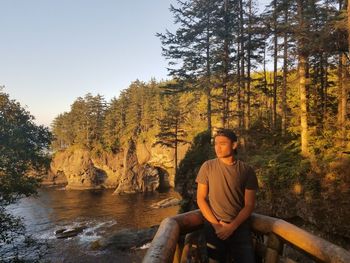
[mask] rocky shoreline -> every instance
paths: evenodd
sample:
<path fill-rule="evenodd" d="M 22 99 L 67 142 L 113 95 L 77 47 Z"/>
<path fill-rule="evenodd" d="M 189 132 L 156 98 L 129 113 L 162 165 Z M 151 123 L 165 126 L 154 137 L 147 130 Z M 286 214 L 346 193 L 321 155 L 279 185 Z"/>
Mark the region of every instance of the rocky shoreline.
<path fill-rule="evenodd" d="M 123 194 L 145 192 L 152 192 L 163 188 L 174 187 L 175 184 L 172 149 L 145 143 L 140 143 L 130 140 L 124 150 L 116 154 L 104 152 L 97 154 L 76 146 L 67 149 L 56 153 L 53 158 L 48 176 L 43 180 L 43 185 L 65 185 L 65 189 L 70 190 L 106 189 L 108 188 L 115 189 L 114 194 Z M 326 235 L 332 233 L 341 237 L 340 243 L 349 243 L 350 233 L 348 221 L 350 217 L 349 212 L 349 192 L 338 193 L 332 188 L 314 192 L 312 196 L 307 192 L 296 192 L 292 189 L 274 190 L 273 198 L 265 193 L 263 187 L 258 195 L 258 208 L 256 212 L 276 217 L 282 218 L 288 221 L 300 218 L 304 224 L 315 226 Z M 180 166 L 177 187 L 184 200 L 181 203 L 184 211 L 195 208 L 195 189 L 194 176 L 201 160 L 210 158 L 202 153 L 209 153 L 211 148 L 209 142 L 199 140 L 188 156 L 193 158 L 183 159 L 189 147 L 183 146 L 179 149 L 179 160 L 185 160 Z M 200 155 L 202 159 L 198 161 L 194 156 Z M 159 208 L 164 204 L 158 204 Z M 327 239 L 333 239 L 326 236 Z M 173 200 L 176 204 L 177 200 Z"/>
<path fill-rule="evenodd" d="M 55 185 L 64 185 L 67 190 L 109 189 L 115 189 L 114 194 L 134 193 L 143 192 L 151 192 L 158 190 L 166 189 L 175 185 L 175 180 L 174 176 L 175 172 L 173 165 L 173 154 L 172 149 L 160 146 L 153 146 L 144 142 L 140 143 L 130 140 L 125 148 L 118 153 L 102 152 L 96 153 L 82 147 L 74 146 L 61 151 L 56 152 L 53 156 L 48 173 L 43 178 L 42 184 L 46 186 Z M 179 161 L 183 158 L 187 150 L 188 146 L 181 146 L 179 149 Z"/>

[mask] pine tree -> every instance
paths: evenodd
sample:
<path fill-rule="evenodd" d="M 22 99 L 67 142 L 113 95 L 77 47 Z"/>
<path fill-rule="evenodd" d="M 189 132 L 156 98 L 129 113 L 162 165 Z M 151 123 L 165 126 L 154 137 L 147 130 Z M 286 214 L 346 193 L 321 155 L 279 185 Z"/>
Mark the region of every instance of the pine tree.
<path fill-rule="evenodd" d="M 214 41 L 215 26 L 214 15 L 217 5 L 215 0 L 204 0 L 200 1 L 178 1 L 179 8 L 172 6 L 170 9 L 175 18 L 175 24 L 181 25 L 174 34 L 168 31 L 164 34 L 156 34 L 161 39 L 163 54 L 169 61 L 170 68 L 168 68 L 170 74 L 179 85 L 177 87 L 183 88 L 188 83 L 199 87 L 207 97 L 207 122 L 208 130 L 211 130 L 212 122 L 212 82 L 213 78 L 212 73 L 215 60 L 213 54 L 215 48 Z"/>
<path fill-rule="evenodd" d="M 175 177 L 177 173 L 178 161 L 178 148 L 179 144 L 184 144 L 188 142 L 185 140 L 186 132 L 183 127 L 184 127 L 186 120 L 186 116 L 188 113 L 181 108 L 179 103 L 180 99 L 179 96 L 172 95 L 168 103 L 169 103 L 165 108 L 164 112 L 164 116 L 158 120 L 159 122 L 160 130 L 156 137 L 156 141 L 154 145 L 160 144 L 160 145 L 169 147 L 174 149 L 174 161 Z"/>
<path fill-rule="evenodd" d="M 72 128 L 72 123 L 71 114 L 67 112 L 63 112 L 65 113 L 60 114 L 54 119 L 52 124 L 51 126 L 53 134 L 55 135 L 52 144 L 53 149 L 56 150 L 61 150 L 65 149 L 70 146 L 74 143 L 74 132 Z"/>

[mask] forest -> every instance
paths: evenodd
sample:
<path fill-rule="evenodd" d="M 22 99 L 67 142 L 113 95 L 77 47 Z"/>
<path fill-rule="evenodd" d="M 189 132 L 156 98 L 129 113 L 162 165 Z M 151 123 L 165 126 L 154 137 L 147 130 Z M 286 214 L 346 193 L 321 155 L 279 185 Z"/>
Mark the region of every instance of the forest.
<path fill-rule="evenodd" d="M 238 157 L 249 163 L 256 172 L 259 183 L 256 212 L 285 219 L 350 250 L 350 108 L 349 104 L 350 68 L 350 2 L 346 0 L 273 0 L 263 8 L 254 0 L 176 0 L 170 7 L 176 29 L 155 33 L 162 48 L 162 54 L 168 63 L 169 80 L 136 80 L 108 102 L 103 95 L 89 93 L 75 100 L 68 111 L 60 114 L 54 119 L 50 129 L 36 124 L 32 115 L 21 105 L 0 88 L 0 245 L 11 244 L 20 236 L 27 243 L 32 242 L 24 235 L 25 229 L 21 220 L 8 212 L 7 207 L 19 201 L 22 197 L 35 195 L 40 184 L 34 169 L 45 173 L 51 169 L 54 158 L 65 152 L 68 160 L 77 152 L 89 157 L 85 160 L 84 172 L 98 172 L 107 178 L 107 174 L 92 166 L 92 160 L 98 160 L 101 167 L 111 163 L 109 172 L 120 181 L 132 173 L 119 173 L 118 169 L 146 171 L 149 164 L 138 164 L 136 153 L 129 152 L 139 144 L 163 147 L 172 153 L 172 167 L 155 167 L 155 171 L 172 172 L 176 190 L 183 196 L 181 211 L 196 209 L 195 193 L 196 187 L 194 180 L 203 161 L 214 157 L 212 136 L 216 129 L 223 127 L 233 129 L 239 137 Z M 86 183 L 89 176 L 82 178 L 79 170 L 77 182 Z"/>
<path fill-rule="evenodd" d="M 170 9 L 179 28 L 174 32 L 157 33 L 162 45 L 164 57 L 168 60 L 170 81 L 158 82 L 154 80 L 147 83 L 137 80 L 121 93 L 119 97 L 107 103 L 102 95 L 80 97 L 71 106 L 71 111 L 58 115 L 52 126 L 56 138 L 53 145 L 54 150 L 64 149 L 74 144 L 80 144 L 88 148 L 117 152 L 129 136 L 161 142 L 174 148 L 177 143 L 189 143 L 198 132 L 219 127 L 233 128 L 238 134 L 243 151 L 265 147 L 275 149 L 282 146 L 298 148 L 302 157 L 316 163 L 326 163 L 333 159 L 347 154 L 349 147 L 348 93 L 349 71 L 347 1 L 272 1 L 262 13 L 257 14 L 257 8 L 253 1 L 180 1 Z"/>
<path fill-rule="evenodd" d="M 349 200 L 350 191 L 349 94 L 349 33 L 350 23 L 348 19 L 349 6 L 347 1 L 285 0 L 273 0 L 261 13 L 253 0 L 195 0 L 189 1 L 178 1 L 170 8 L 177 28 L 174 32 L 168 31 L 157 33 L 162 46 L 163 56 L 167 59 L 170 80 L 144 82 L 136 80 L 116 98 L 108 102 L 101 96 L 88 94 L 77 99 L 71 106 L 71 111 L 58 115 L 51 126 L 54 135 L 53 150 L 64 150 L 76 144 L 98 154 L 105 151 L 115 153 L 120 152 L 130 138 L 174 148 L 174 167 L 178 177 L 192 182 L 195 174 L 188 175 L 182 168 L 178 171 L 177 149 L 180 144 L 194 145 L 194 137 L 205 131 L 210 132 L 220 127 L 233 128 L 239 136 L 240 157 L 252 164 L 257 172 L 261 189 L 259 197 L 267 207 L 269 214 L 288 217 L 283 210 L 297 202 L 302 203 L 307 217 L 308 209 L 320 209 L 314 212 L 315 222 L 328 231 L 350 237 L 347 221 L 350 217 L 348 210 L 349 203 L 338 203 L 340 208 L 336 222 L 320 212 L 326 208 L 330 215 L 335 211 L 334 202 Z M 198 167 L 200 163 L 192 163 L 188 165 Z"/>

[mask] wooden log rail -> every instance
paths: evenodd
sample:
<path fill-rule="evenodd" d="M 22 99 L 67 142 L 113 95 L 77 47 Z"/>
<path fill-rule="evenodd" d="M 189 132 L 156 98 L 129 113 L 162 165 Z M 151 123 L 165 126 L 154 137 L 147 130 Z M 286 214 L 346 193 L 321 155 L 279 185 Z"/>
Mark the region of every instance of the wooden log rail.
<path fill-rule="evenodd" d="M 260 248 L 265 263 L 276 263 L 284 259 L 281 257 L 283 250 L 283 245 L 288 244 L 296 248 L 303 253 L 312 257 L 317 261 L 327 263 L 350 263 L 350 252 L 323 239 L 309 233 L 283 220 L 258 214 L 252 214 L 252 231 L 267 236 L 267 238 Z M 203 217 L 199 209 L 164 219 L 161 224 L 143 260 L 143 263 L 159 263 L 182 262 L 186 256 L 182 255 L 182 261 L 181 258 L 182 250 L 179 249 L 179 240 L 180 236 L 201 228 L 203 225 Z M 285 262 L 294 262 L 293 260 L 285 259 Z M 188 251 L 187 248 L 182 251 Z"/>

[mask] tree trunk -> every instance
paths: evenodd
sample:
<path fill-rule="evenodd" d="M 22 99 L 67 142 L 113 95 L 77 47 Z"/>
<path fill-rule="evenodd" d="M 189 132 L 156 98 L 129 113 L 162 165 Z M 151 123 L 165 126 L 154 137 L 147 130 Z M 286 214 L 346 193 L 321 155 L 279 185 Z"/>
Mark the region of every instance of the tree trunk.
<path fill-rule="evenodd" d="M 308 143 L 308 128 L 307 107 L 307 102 L 306 81 L 306 56 L 302 54 L 299 54 L 298 69 L 299 81 L 300 103 L 300 112 L 301 134 L 301 152 L 303 156 L 308 156 L 309 154 Z"/>
<path fill-rule="evenodd" d="M 347 146 L 346 145 L 346 126 L 347 106 L 348 88 L 349 76 L 346 65 L 347 61 L 347 58 L 345 54 L 341 54 L 339 57 L 338 83 L 339 90 L 338 93 L 338 125 L 340 133 L 339 144 L 343 147 Z"/>
<path fill-rule="evenodd" d="M 210 133 L 211 133 L 212 128 L 211 117 L 212 112 L 211 107 L 211 77 L 210 58 L 210 30 L 209 32 L 210 24 L 210 15 L 208 11 L 207 16 L 207 23 L 206 42 L 206 86 L 207 106 L 207 128 Z"/>
<path fill-rule="evenodd" d="M 308 96 L 306 88 L 307 61 L 307 57 L 304 44 L 305 40 L 303 36 L 305 33 L 305 26 L 303 14 L 303 8 L 304 0 L 297 0 L 297 5 L 299 22 L 299 26 L 298 45 L 298 72 L 299 82 L 300 104 L 300 115 L 301 137 L 301 154 L 305 157 L 309 156 L 309 149 L 308 145 L 309 141 L 308 134 L 308 115 L 307 117 L 308 102 L 307 98 Z"/>
<path fill-rule="evenodd" d="M 178 164 L 177 166 L 178 162 L 178 120 L 176 120 L 175 129 L 175 135 L 174 152 L 174 163 L 175 173 L 175 177 L 177 176 L 178 172 Z"/>
<path fill-rule="evenodd" d="M 240 34 L 239 32 L 240 38 L 240 57 L 239 55 L 240 61 L 240 75 L 241 75 L 240 79 L 241 81 L 240 90 L 243 95 L 243 97 L 241 94 L 241 98 L 244 98 L 245 90 L 245 82 L 246 84 L 245 77 L 245 62 L 244 58 L 245 54 L 244 49 L 245 48 L 244 43 L 244 26 L 243 7 L 243 0 L 239 0 L 240 6 L 240 14 L 239 12 L 240 20 L 240 30 L 239 28 Z M 241 123 L 240 128 L 244 128 L 244 124 L 245 102 L 241 104 Z"/>
<path fill-rule="evenodd" d="M 228 0 L 225 0 L 224 6 L 225 18 L 225 28 L 224 49 L 224 59 L 223 63 L 224 67 L 223 88 L 223 92 L 222 97 L 223 95 L 222 104 L 223 102 L 222 108 L 223 112 L 222 113 L 222 127 L 227 128 L 228 118 L 229 112 L 229 98 L 228 91 L 229 69 L 229 57 L 230 53 L 229 48 L 229 38 L 228 40 L 229 35 L 228 30 L 229 32 L 229 28 L 228 22 L 229 24 L 228 7 Z"/>
<path fill-rule="evenodd" d="M 242 117 L 241 113 L 242 109 L 241 94 L 241 78 L 240 71 L 241 73 L 240 67 L 241 69 L 240 60 L 240 41 L 238 41 L 237 44 L 237 55 L 238 53 L 237 60 L 237 98 L 237 110 L 238 124 L 238 128 L 240 129 L 242 125 Z"/>
<path fill-rule="evenodd" d="M 247 83 L 246 102 L 247 106 L 246 110 L 245 119 L 245 129 L 248 130 L 250 126 L 250 122 L 251 108 L 250 102 L 251 84 L 251 36 L 251 32 L 252 18 L 251 20 L 252 14 L 252 0 L 249 0 L 248 4 L 249 6 L 249 12 L 248 31 L 248 36 L 247 55 Z"/>
<path fill-rule="evenodd" d="M 326 119 L 327 111 L 327 84 L 325 80 L 326 78 L 327 71 L 325 71 L 325 64 L 326 64 L 324 60 L 325 59 L 322 53 L 320 55 L 320 87 L 322 91 L 321 93 L 322 95 L 321 106 L 322 104 L 322 119 L 321 124 L 323 127 L 324 121 Z"/>
<path fill-rule="evenodd" d="M 273 18 L 273 22 L 274 40 L 273 38 L 274 46 L 274 58 L 273 81 L 273 106 L 272 121 L 272 126 L 274 131 L 276 129 L 277 115 L 277 71 L 278 51 L 278 45 L 277 26 L 277 0 L 273 0 L 274 9 Z"/>
<path fill-rule="evenodd" d="M 269 101 L 269 94 L 267 82 L 267 78 L 266 61 L 266 47 L 264 47 L 264 52 L 263 69 L 264 78 L 263 81 L 264 85 L 265 101 L 264 99 L 265 107 L 266 119 L 269 120 Z M 270 123 L 269 124 L 270 126 Z"/>
<path fill-rule="evenodd" d="M 287 104 L 286 96 L 287 92 L 287 86 L 288 66 L 288 34 L 286 31 L 284 34 L 283 59 L 283 76 L 282 97 L 282 122 L 281 124 L 282 136 L 286 136 L 286 132 Z M 288 8 L 287 5 L 284 11 L 284 24 L 287 25 L 288 23 Z"/>
<path fill-rule="evenodd" d="M 348 27 L 347 25 L 348 31 L 348 48 L 349 48 L 348 52 L 350 53 L 350 0 L 348 0 L 347 5 L 347 12 L 348 16 L 346 17 L 348 17 L 348 21 L 347 21 L 348 23 Z"/>

